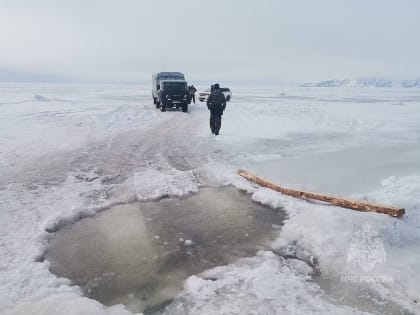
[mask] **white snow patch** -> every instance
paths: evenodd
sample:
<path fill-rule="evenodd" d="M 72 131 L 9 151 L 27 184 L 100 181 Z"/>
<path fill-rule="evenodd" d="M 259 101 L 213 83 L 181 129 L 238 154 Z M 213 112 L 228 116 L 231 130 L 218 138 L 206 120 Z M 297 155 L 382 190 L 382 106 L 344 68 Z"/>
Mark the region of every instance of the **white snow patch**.
<path fill-rule="evenodd" d="M 47 295 L 39 295 L 23 301 L 14 307 L 4 311 L 3 315 L 49 314 L 72 315 L 130 315 L 134 314 L 125 309 L 122 305 L 118 305 L 110 307 L 106 307 L 98 302 L 87 298 L 82 297 L 78 294 L 72 293 L 54 293 Z"/>
<path fill-rule="evenodd" d="M 168 314 L 229 314 L 351 314 L 367 314 L 345 306 L 337 306 L 327 301 L 318 287 L 305 274 L 307 270 L 302 273 L 290 265 L 287 261 L 271 252 L 262 251 L 252 258 L 242 259 L 234 264 L 209 270 L 197 276 L 190 276 L 184 284 L 184 290 L 164 312 Z"/>
<path fill-rule="evenodd" d="M 198 191 L 199 183 L 192 171 L 181 171 L 174 169 L 164 170 L 160 170 L 153 168 L 147 168 L 143 172 L 134 174 L 133 183 L 136 197 L 140 200 L 145 200 L 156 199 L 165 196 L 185 196 Z"/>
<path fill-rule="evenodd" d="M 340 276 L 352 275 L 360 273 L 360 268 L 356 265 L 348 263 L 348 257 L 351 240 L 364 223 L 369 223 L 378 234 L 385 247 L 386 257 L 385 263 L 376 265 L 370 276 L 388 276 L 394 281 L 371 284 L 373 288 L 385 298 L 399 303 L 411 311 L 416 312 L 413 301 L 419 301 L 420 284 L 418 274 L 420 267 L 420 253 L 417 249 L 420 245 L 420 176 L 409 176 L 399 178 L 391 177 L 382 181 L 383 188 L 360 197 L 364 197 L 370 200 L 405 207 L 406 213 L 402 218 L 398 219 L 382 214 L 362 212 L 314 203 L 310 203 L 263 188 L 257 190 L 252 196 L 253 200 L 260 202 L 274 208 L 281 207 L 287 211 L 288 215 L 281 230 L 281 235 L 273 246 L 275 248 L 284 248 L 291 244 L 297 244 L 306 249 L 318 258 L 321 272 L 327 274 L 336 281 L 340 281 Z"/>

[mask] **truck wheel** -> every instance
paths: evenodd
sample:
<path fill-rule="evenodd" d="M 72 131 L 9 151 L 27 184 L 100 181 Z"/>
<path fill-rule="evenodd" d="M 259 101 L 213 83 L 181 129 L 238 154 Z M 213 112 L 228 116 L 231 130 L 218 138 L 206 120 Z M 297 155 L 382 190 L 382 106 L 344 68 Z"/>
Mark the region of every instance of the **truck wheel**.
<path fill-rule="evenodd" d="M 226 98 L 226 101 L 230 101 L 230 96 L 229 94 Z"/>
<path fill-rule="evenodd" d="M 166 105 L 162 104 L 161 103 L 160 108 L 161 112 L 165 112 L 166 110 Z"/>
<path fill-rule="evenodd" d="M 182 107 L 182 111 L 184 112 L 188 112 L 188 104 L 184 104 Z"/>

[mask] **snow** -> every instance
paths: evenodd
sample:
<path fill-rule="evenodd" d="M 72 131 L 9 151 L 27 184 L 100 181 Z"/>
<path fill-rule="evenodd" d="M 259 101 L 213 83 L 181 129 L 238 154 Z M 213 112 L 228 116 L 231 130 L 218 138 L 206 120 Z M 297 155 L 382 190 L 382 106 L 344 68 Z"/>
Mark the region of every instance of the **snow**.
<path fill-rule="evenodd" d="M 244 314 L 333 314 L 363 314 L 348 307 L 344 307 L 338 310 L 337 307 L 323 299 L 317 286 L 310 282 L 307 275 L 300 273 L 286 261 L 270 252 L 259 252 L 256 257 L 241 260 L 234 265 L 218 267 L 203 273 L 199 276 L 192 276 L 186 281 L 184 292 L 167 309 L 167 314 Z"/>
<path fill-rule="evenodd" d="M 201 185 L 218 186 L 231 184 L 250 193 L 253 200 L 284 210 L 288 215 L 271 252 L 260 252 L 255 256 L 190 277 L 185 283 L 185 289 L 166 309 L 173 314 L 203 314 L 248 312 L 255 314 L 291 313 L 354 314 L 363 311 L 333 298 L 311 277 L 316 268 L 335 279 L 360 273 L 360 268 L 347 262 L 350 243 L 365 222 L 377 232 L 386 252 L 386 263 L 377 263 L 371 275 L 389 275 L 393 281 L 368 284 L 375 294 L 414 313 L 420 313 L 415 301 L 419 301 L 420 239 L 420 155 L 418 148 L 420 129 L 420 91 L 412 89 L 260 88 L 232 88 L 234 96 L 223 117 L 221 136 L 215 137 L 209 133 L 207 109 L 204 104 L 192 105 L 189 113 L 175 112 L 159 113 L 152 104 L 150 86 L 121 85 L 7 84 L 0 84 L 0 91 L 0 265 L 0 312 L 7 314 L 130 314 L 122 305 L 107 307 L 83 296 L 79 288 L 49 272 L 49 262 L 41 260 L 51 233 L 65 224 L 107 209 L 113 205 L 139 200 L 153 200 L 168 196 L 185 197 L 197 191 Z M 328 193 L 339 193 L 349 197 L 377 201 L 406 208 L 406 215 L 398 219 L 374 213 L 363 213 L 296 199 L 250 184 L 235 173 L 238 168 L 245 168 L 279 183 Z M 292 252 L 296 259 L 286 259 L 274 253 Z M 310 264 L 314 256 L 318 265 Z M 190 240 L 179 239 L 186 245 Z"/>
<path fill-rule="evenodd" d="M 261 202 L 292 209 L 289 213 L 289 218 L 283 227 L 281 236 L 273 248 L 281 248 L 288 244 L 298 244 L 319 258 L 322 272 L 327 274 L 335 275 L 338 280 L 341 275 L 358 274 L 358 267 L 347 263 L 350 245 L 352 238 L 362 225 L 367 222 L 378 232 L 385 247 L 386 262 L 375 266 L 375 273 L 368 273 L 372 275 L 385 275 L 394 278 L 391 283 L 379 283 L 376 288 L 389 299 L 397 301 L 413 311 L 413 301 L 417 301 L 419 292 L 417 271 L 420 257 L 417 249 L 420 244 L 419 235 L 419 218 L 420 176 L 410 176 L 397 179 L 389 178 L 382 183 L 383 187 L 369 195 L 370 199 L 381 201 L 388 204 L 396 204 L 406 208 L 407 213 L 403 218 L 397 220 L 388 216 L 369 213 L 361 213 L 333 207 L 326 207 L 320 204 L 314 204 L 308 205 L 306 202 L 287 197 L 275 198 L 272 191 L 260 190 L 253 195 L 253 199 Z M 389 186 L 389 180 L 394 182 Z"/>
<path fill-rule="evenodd" d="M 31 299 L 23 301 L 10 311 L 6 310 L 5 314 L 11 315 L 30 314 L 46 314 L 53 310 L 55 314 L 82 315 L 130 315 L 131 313 L 124 309 L 123 305 L 118 305 L 110 307 L 106 307 L 101 304 L 100 303 L 90 299 L 82 297 L 78 294 L 72 293 L 53 293 L 48 295 L 42 296 L 38 295 Z"/>

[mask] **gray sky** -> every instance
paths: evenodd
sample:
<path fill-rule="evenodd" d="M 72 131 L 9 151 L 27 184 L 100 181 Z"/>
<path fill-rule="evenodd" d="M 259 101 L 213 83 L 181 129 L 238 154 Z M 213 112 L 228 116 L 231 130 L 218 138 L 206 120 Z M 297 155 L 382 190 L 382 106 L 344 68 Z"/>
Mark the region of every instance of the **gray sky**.
<path fill-rule="evenodd" d="M 0 80 L 52 80 L 148 82 L 152 73 L 160 71 L 180 71 L 185 73 L 189 79 L 199 82 L 222 80 L 253 83 L 307 81 L 354 76 L 361 77 L 412 78 L 420 76 L 420 1 L 412 0 L 379 1 L 373 0 L 320 0 L 316 1 L 290 0 L 240 0 L 213 0 L 209 1 L 191 0 L 128 0 L 114 1 L 74 0 L 70 1 L 56 0 L 27 1 L 23 0 L 0 0 Z"/>

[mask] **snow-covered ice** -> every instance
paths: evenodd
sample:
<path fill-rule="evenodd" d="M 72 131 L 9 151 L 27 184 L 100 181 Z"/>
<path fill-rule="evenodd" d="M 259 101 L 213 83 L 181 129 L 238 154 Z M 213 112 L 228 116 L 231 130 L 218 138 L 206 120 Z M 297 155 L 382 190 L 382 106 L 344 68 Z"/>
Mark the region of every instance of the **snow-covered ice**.
<path fill-rule="evenodd" d="M 211 314 L 247 312 L 257 314 L 298 314 L 313 313 L 350 314 L 366 311 L 380 313 L 388 307 L 375 307 L 375 301 L 382 299 L 390 304 L 390 313 L 398 307 L 412 313 L 419 313 L 420 271 L 420 152 L 420 90 L 392 88 L 232 88 L 233 97 L 223 118 L 221 136 L 211 136 L 208 126 L 208 113 L 204 104 L 191 105 L 190 113 L 174 112 L 159 113 L 151 103 L 150 86 L 122 85 L 7 84 L 0 84 L 0 295 L 0 312 L 7 314 L 130 314 L 123 306 L 106 307 L 95 301 L 82 297 L 82 291 L 65 279 L 58 278 L 49 271 L 49 262 L 42 259 L 50 234 L 66 222 L 72 222 L 115 205 L 140 200 L 154 200 L 166 196 L 186 196 L 197 191 L 201 185 L 215 187 L 232 184 L 251 193 L 254 200 L 286 211 L 288 215 L 271 252 L 261 252 L 255 256 L 190 277 L 185 283 L 184 290 L 165 310 L 169 313 Z M 379 214 L 358 212 L 295 199 L 252 185 L 236 175 L 236 168 L 245 168 L 277 182 L 303 188 L 406 207 L 406 214 L 398 219 Z M 350 245 L 366 222 L 370 225 L 375 240 L 383 245 L 385 261 L 377 263 L 366 273 L 354 262 L 348 260 Z M 357 305 L 352 298 L 341 298 L 329 290 L 334 287 L 338 293 L 353 285 L 362 285 L 370 290 L 372 306 Z M 273 254 L 289 250 L 298 258 L 315 257 L 320 275 L 315 275 L 313 267 Z M 356 283 L 342 282 L 352 276 L 355 280 L 377 279 L 383 275 L 387 281 Z"/>

